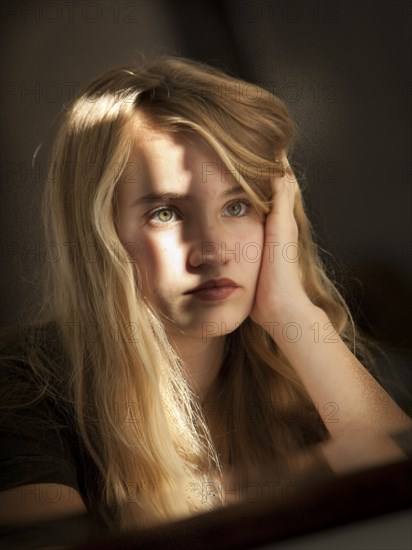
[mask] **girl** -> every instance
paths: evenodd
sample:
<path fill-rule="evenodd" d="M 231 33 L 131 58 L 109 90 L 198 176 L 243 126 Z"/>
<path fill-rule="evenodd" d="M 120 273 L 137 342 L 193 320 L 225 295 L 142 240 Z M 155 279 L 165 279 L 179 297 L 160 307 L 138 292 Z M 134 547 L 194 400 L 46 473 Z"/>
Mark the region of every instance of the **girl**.
<path fill-rule="evenodd" d="M 242 486 L 252 482 L 262 488 L 315 468 L 336 473 L 362 465 L 405 457 L 389 436 L 412 423 L 366 369 L 371 355 L 356 333 L 348 309 L 321 264 L 304 209 L 300 188 L 288 159 L 295 131 L 285 105 L 269 92 L 232 77 L 212 67 L 178 57 L 162 57 L 133 68 L 112 69 L 89 84 L 66 111 L 54 148 L 45 192 L 44 209 L 47 243 L 56 252 L 49 263 L 44 305 L 39 321 L 10 345 L 2 363 L 3 409 L 2 431 L 7 434 L 1 455 L 4 520 L 13 522 L 89 510 L 117 533 L 158 521 L 168 521 L 237 500 Z"/>

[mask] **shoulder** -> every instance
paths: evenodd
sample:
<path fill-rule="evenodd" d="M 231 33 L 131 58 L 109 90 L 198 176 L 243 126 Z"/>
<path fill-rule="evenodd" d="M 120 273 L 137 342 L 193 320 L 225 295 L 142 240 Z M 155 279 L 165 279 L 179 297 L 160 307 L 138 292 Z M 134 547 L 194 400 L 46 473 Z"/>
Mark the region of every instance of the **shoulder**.
<path fill-rule="evenodd" d="M 30 353 L 34 350 L 39 352 L 55 354 L 62 351 L 61 337 L 60 330 L 57 323 L 51 321 L 46 323 L 34 323 L 10 325 L 3 330 L 0 339 L 0 359 L 11 357 L 19 358 L 23 360 L 30 358 Z"/>
<path fill-rule="evenodd" d="M 24 434 L 35 425 L 53 426 L 72 425 L 73 419 L 73 405 L 69 390 L 68 378 L 69 374 L 69 363 L 60 342 L 59 331 L 54 323 L 40 326 L 15 327 L 2 341 L 0 351 L 0 401 L 1 423 L 0 428 L 3 433 L 20 431 Z"/>
<path fill-rule="evenodd" d="M 87 504 L 100 497 L 101 477 L 80 435 L 75 416 L 74 401 L 69 389 L 70 363 L 63 347 L 59 329 L 54 323 L 40 326 L 18 327 L 3 340 L 0 352 L 0 491 L 29 484 L 51 483 L 69 486 L 78 491 Z"/>
<path fill-rule="evenodd" d="M 0 463 L 1 467 L 0 484 L 3 490 L 26 483 L 57 482 L 72 485 L 77 482 L 72 450 L 74 438 L 72 409 L 61 379 L 62 365 L 61 351 L 57 346 L 57 334 L 54 326 L 17 327 L 3 339 L 0 354 Z"/>
<path fill-rule="evenodd" d="M 49 405 L 54 401 L 60 405 L 69 400 L 68 390 L 68 377 L 70 370 L 68 358 L 64 351 L 57 324 L 53 323 L 39 325 L 24 325 L 16 326 L 3 333 L 0 343 L 0 410 L 6 413 L 23 406 L 27 403 L 41 400 L 44 405 Z"/>
<path fill-rule="evenodd" d="M 46 325 L 17 327 L 3 340 L 0 355 L 0 462 L 1 466 L 0 485 L 7 489 L 25 483 L 63 483 L 77 488 L 77 456 L 82 446 L 77 433 L 73 401 L 70 394 L 68 380 L 68 361 L 64 353 L 57 325 L 50 323 Z"/>
<path fill-rule="evenodd" d="M 33 390 L 37 387 L 40 392 L 47 387 L 51 395 L 54 389 L 62 398 L 64 393 L 62 389 L 67 388 L 67 384 L 70 367 L 67 355 L 64 350 L 59 328 L 56 323 L 51 322 L 43 324 L 20 325 L 12 327 L 2 334 L 0 341 L 0 383 L 2 398 L 8 397 L 4 395 L 15 384 L 29 386 Z"/>

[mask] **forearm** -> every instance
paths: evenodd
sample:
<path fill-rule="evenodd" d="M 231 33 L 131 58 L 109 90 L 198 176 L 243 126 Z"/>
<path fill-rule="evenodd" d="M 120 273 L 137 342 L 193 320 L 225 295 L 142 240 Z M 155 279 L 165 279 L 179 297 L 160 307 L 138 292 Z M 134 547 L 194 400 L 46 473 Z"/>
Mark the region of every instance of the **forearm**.
<path fill-rule="evenodd" d="M 264 326 L 296 371 L 314 402 L 318 404 L 319 412 L 326 424 L 332 437 L 336 438 L 349 432 L 385 434 L 389 435 L 411 427 L 412 422 L 380 385 L 350 351 L 335 331 L 329 319 L 323 310 L 311 305 L 306 305 L 300 308 L 290 309 L 283 312 L 276 322 L 267 321 Z M 335 414 L 330 418 L 331 406 L 335 408 Z"/>

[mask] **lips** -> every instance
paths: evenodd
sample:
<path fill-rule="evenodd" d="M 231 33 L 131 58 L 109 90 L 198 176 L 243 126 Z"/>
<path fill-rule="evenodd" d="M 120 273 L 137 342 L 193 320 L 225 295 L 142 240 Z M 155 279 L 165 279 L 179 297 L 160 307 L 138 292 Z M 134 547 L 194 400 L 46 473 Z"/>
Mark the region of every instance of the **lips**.
<path fill-rule="evenodd" d="M 186 292 L 185 294 L 193 297 L 194 299 L 209 303 L 218 302 L 226 299 L 240 287 L 233 280 L 226 278 L 222 278 L 220 279 L 212 279 L 203 283 L 195 288 Z"/>
<path fill-rule="evenodd" d="M 205 289 L 222 288 L 237 288 L 240 286 L 232 280 L 227 278 L 222 278 L 220 279 L 212 279 L 184 293 L 187 294 L 191 294 Z"/>

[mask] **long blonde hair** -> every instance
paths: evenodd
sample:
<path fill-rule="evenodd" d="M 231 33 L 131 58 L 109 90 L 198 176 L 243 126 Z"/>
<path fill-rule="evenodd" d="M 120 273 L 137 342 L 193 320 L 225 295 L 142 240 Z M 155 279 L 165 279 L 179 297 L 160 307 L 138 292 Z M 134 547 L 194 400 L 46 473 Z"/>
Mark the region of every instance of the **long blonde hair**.
<path fill-rule="evenodd" d="M 116 194 L 121 177 L 127 167 L 132 144 L 129 124 L 137 112 L 143 112 L 162 129 L 173 132 L 195 132 L 209 143 L 263 214 L 269 210 L 271 176 L 279 171 L 278 154 L 291 150 L 296 130 L 282 101 L 264 89 L 227 75 L 211 66 L 172 56 L 144 60 L 137 66 L 111 70 L 92 81 L 67 110 L 55 143 L 45 190 L 44 207 L 46 238 L 61 251 L 56 261 L 49 262 L 42 319 L 55 322 L 70 365 L 68 403 L 73 407 L 79 434 L 105 481 L 100 499 L 91 504 L 114 530 L 123 531 L 153 521 L 168 521 L 222 504 L 222 492 L 205 495 L 201 484 L 213 482 L 219 488 L 224 467 L 238 468 L 244 479 L 251 479 L 260 467 L 287 473 L 295 452 L 309 443 L 327 438 L 328 432 L 297 374 L 268 335 L 249 319 L 226 338 L 225 359 L 216 386 L 211 390 L 206 405 L 199 403 L 184 377 L 181 361 L 170 345 L 161 321 L 146 303 L 127 250 L 119 241 L 115 224 Z M 345 303 L 325 272 L 315 246 L 299 189 L 296 196 L 295 216 L 299 227 L 300 263 L 303 284 L 311 300 L 326 311 L 337 332 L 353 348 L 355 330 Z M 45 362 L 32 360 L 38 373 L 46 380 Z M 135 482 L 139 491 L 130 499 L 130 485 Z M 53 384 L 48 384 L 45 391 L 53 393 Z M 241 411 L 247 411 L 254 416 L 245 418 Z M 285 414 L 294 406 L 295 415 Z"/>

